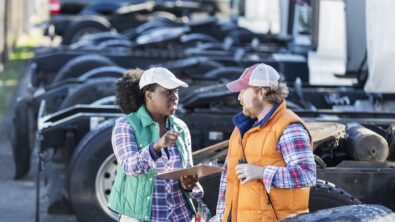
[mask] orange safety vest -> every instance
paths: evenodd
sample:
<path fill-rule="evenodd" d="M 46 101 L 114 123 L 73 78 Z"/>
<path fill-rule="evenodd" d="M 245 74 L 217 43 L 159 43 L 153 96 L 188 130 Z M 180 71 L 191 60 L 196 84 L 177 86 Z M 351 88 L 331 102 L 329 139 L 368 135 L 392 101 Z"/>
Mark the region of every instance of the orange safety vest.
<path fill-rule="evenodd" d="M 231 222 L 252 222 L 256 221 L 269 222 L 276 221 L 275 215 L 271 206 L 267 203 L 267 199 L 264 185 L 262 180 L 251 181 L 242 185 L 237 177 L 235 168 L 238 163 L 243 157 L 243 153 L 241 145 L 241 138 L 239 129 L 235 128 L 230 138 L 227 160 L 227 183 L 225 199 L 225 210 L 223 222 L 227 222 L 231 212 Z M 291 123 L 298 122 L 302 124 L 307 129 L 302 119 L 290 110 L 286 108 L 285 102 L 282 102 L 264 126 L 258 126 L 250 129 L 243 135 L 243 145 L 245 149 L 245 153 L 248 163 L 263 166 L 276 166 L 285 167 L 286 165 L 281 154 L 277 152 L 277 143 L 286 127 Z M 279 219 L 285 218 L 287 215 L 308 212 L 308 204 L 310 188 L 284 189 L 271 187 L 270 196 L 274 208 Z"/>

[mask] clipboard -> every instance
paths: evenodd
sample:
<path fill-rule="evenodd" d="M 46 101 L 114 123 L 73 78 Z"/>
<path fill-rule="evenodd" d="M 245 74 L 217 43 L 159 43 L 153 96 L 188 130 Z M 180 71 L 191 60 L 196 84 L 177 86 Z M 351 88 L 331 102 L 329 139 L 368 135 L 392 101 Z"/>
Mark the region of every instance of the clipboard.
<path fill-rule="evenodd" d="M 180 179 L 180 177 L 184 176 L 193 175 L 197 175 L 199 179 L 200 178 L 211 175 L 217 173 L 222 172 L 224 168 L 205 165 L 200 164 L 195 166 L 183 169 L 177 170 L 172 171 L 158 174 L 157 177 L 164 179 L 172 179 L 176 180 Z"/>

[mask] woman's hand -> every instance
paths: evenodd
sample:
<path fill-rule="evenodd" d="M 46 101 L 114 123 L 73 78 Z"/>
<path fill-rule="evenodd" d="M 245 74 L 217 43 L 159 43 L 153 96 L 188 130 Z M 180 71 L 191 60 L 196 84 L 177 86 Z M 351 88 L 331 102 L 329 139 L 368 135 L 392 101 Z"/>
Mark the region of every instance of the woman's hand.
<path fill-rule="evenodd" d="M 198 182 L 198 176 L 196 175 L 192 175 L 194 176 L 184 176 L 180 177 L 180 179 L 181 185 L 183 189 L 190 192 L 195 187 L 197 182 Z"/>
<path fill-rule="evenodd" d="M 155 151 L 159 152 L 162 148 L 166 147 L 170 147 L 170 146 L 174 145 L 177 139 L 180 135 L 180 133 L 173 131 L 167 131 L 156 143 L 155 141 L 154 147 Z"/>

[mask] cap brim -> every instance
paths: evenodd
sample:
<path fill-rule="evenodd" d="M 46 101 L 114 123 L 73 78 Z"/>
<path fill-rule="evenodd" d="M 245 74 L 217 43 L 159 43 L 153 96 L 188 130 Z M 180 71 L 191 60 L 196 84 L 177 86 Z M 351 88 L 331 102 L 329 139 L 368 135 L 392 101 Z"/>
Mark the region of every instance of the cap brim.
<path fill-rule="evenodd" d="M 162 82 L 157 82 L 158 84 L 167 89 L 174 89 L 180 87 L 188 87 L 188 84 L 176 78 L 171 78 L 166 81 Z"/>
<path fill-rule="evenodd" d="M 250 86 L 242 81 L 243 80 L 238 79 L 236 80 L 231 82 L 227 84 L 226 85 L 226 86 L 230 91 L 237 92 L 247 89 Z"/>

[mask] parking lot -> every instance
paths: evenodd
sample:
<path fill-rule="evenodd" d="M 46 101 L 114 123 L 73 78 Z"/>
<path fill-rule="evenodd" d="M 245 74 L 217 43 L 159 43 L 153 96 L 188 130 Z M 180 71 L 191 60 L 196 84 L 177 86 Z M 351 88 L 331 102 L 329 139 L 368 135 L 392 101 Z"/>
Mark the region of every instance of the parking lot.
<path fill-rule="evenodd" d="M 35 221 L 36 215 L 36 176 L 37 170 L 33 167 L 27 176 L 20 180 L 14 180 L 14 166 L 12 152 L 7 138 L 3 137 L 8 133 L 1 129 L 0 146 L 0 167 L 2 170 L 0 177 L 0 213 L 2 216 L 2 221 L 13 221 L 28 222 Z M 41 203 L 40 214 L 40 221 L 47 222 L 63 222 L 61 221 L 73 222 L 77 220 L 71 215 L 64 216 L 62 215 L 48 215 L 46 209 L 47 197 L 48 197 L 45 185 L 41 183 L 41 192 L 40 199 Z M 35 162 L 33 158 L 33 165 Z"/>
<path fill-rule="evenodd" d="M 349 0 L 333 1 L 329 0 L 271 1 L 250 0 L 244 5 L 227 11 L 227 20 L 212 16 L 216 8 L 199 1 L 188 4 L 164 4 L 159 0 L 137 5 L 133 3 L 111 6 L 112 14 L 104 13 L 96 6 L 80 13 L 76 19 L 62 14 L 60 1 L 53 1 L 49 11 L 49 22 L 10 32 L 16 35 L 26 30 L 28 35 L 39 36 L 35 46 L 25 45 L 9 55 L 5 49 L 1 55 L 11 61 L 22 61 L 21 70 L 13 77 L 17 80 L 3 80 L 1 87 L 15 85 L 14 93 L 5 94 L 8 105 L 1 119 L 0 138 L 0 212 L 3 221 L 70 222 L 82 221 L 113 222 L 119 217 L 108 208 L 109 197 L 119 176 L 118 159 L 114 155 L 112 140 L 115 119 L 135 111 L 124 111 L 120 106 L 116 86 L 127 70 L 136 67 L 145 70 L 159 66 L 190 86 L 179 88 L 171 111 L 186 123 L 191 133 L 191 149 L 195 164 L 222 166 L 231 147 L 228 140 L 234 133 L 235 122 L 231 119 L 245 107 L 237 90 L 229 90 L 228 84 L 256 67 L 269 67 L 274 79 L 272 84 L 268 72 L 264 72 L 267 84 L 255 85 L 248 80 L 248 87 L 266 92 L 257 99 L 268 99 L 272 90 L 284 89 L 282 100 L 270 103 L 273 110 L 261 128 L 268 127 L 264 141 L 241 148 L 245 159 L 245 151 L 266 154 L 267 147 L 276 148 L 287 124 L 274 133 L 270 115 L 278 115 L 274 110 L 282 108 L 295 117 L 287 123 L 301 122 L 312 147 L 307 149 L 316 176 L 308 186 L 309 192 L 303 192 L 305 204 L 312 213 L 298 216 L 319 220 L 327 214 L 340 218 L 394 215 L 395 135 L 395 91 L 392 77 L 395 64 L 387 58 L 395 57 L 395 50 L 387 46 L 393 44 L 390 21 L 395 18 L 388 8 L 395 8 L 395 4 L 386 0 L 378 2 L 365 0 L 352 4 Z M 220 173 L 199 179 L 206 193 L 203 199 L 213 217 L 217 202 Z M 280 151 L 279 162 L 286 164 L 272 166 L 284 170 L 292 167 Z M 46 168 L 38 173 L 39 151 Z M 263 168 L 267 165 L 263 157 L 253 162 Z M 144 91 L 144 102 L 152 101 L 150 91 Z M 262 114 L 249 119 L 259 124 Z M 67 19 L 67 23 L 55 24 L 58 18 Z M 154 78 L 149 84 L 162 85 Z M 147 147 L 140 142 L 136 145 L 140 148 Z M 34 39 L 21 34 L 21 39 Z M 255 9 L 252 3 L 261 5 Z M 258 23 L 261 29 L 253 29 Z M 271 202 L 269 194 L 266 201 Z"/>
<path fill-rule="evenodd" d="M 12 125 L 12 109 L 15 102 L 15 96 L 13 96 L 10 102 L 9 108 L 3 117 L 0 130 L 0 167 L 1 171 L 0 178 L 0 206 L 1 221 L 13 221 L 28 222 L 35 221 L 36 215 L 36 192 L 37 159 L 36 151 L 32 159 L 32 168 L 26 176 L 19 180 L 14 180 L 15 172 L 15 168 L 12 151 L 9 138 L 10 132 L 8 128 L 6 127 Z M 39 221 L 48 222 L 54 221 L 55 222 L 72 222 L 77 221 L 73 215 L 47 215 L 47 208 L 48 198 L 47 187 L 42 181 L 40 184 L 40 202 Z M 26 77 L 20 80 L 20 85 L 25 85 L 27 80 Z M 22 92 L 15 91 L 16 95 Z"/>

